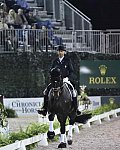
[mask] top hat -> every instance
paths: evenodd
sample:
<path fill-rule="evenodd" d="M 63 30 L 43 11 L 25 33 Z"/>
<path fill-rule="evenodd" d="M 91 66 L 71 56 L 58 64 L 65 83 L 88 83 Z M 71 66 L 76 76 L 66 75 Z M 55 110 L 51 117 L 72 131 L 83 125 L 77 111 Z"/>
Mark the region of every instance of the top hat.
<path fill-rule="evenodd" d="M 63 45 L 59 45 L 57 49 L 57 51 L 66 51 Z"/>

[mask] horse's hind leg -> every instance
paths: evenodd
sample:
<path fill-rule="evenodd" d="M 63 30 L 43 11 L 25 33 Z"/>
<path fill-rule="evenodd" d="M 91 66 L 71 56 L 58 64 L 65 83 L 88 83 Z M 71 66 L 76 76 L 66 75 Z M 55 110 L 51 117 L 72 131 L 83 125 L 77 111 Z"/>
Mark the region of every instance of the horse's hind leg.
<path fill-rule="evenodd" d="M 48 130 L 47 135 L 49 139 L 53 139 L 55 135 L 53 124 L 54 119 L 55 115 L 54 114 L 50 114 L 48 118 L 49 118 L 50 123 L 49 124 L 49 132 Z"/>

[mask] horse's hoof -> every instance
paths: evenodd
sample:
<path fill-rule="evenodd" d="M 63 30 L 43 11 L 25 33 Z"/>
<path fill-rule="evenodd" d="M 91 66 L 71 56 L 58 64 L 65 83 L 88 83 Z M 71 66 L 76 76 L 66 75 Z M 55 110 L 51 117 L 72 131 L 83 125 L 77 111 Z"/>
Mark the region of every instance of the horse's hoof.
<path fill-rule="evenodd" d="M 49 139 L 53 139 L 55 135 L 55 134 L 54 130 L 53 132 L 49 131 L 47 132 L 47 136 Z"/>
<path fill-rule="evenodd" d="M 66 146 L 67 148 L 66 143 L 61 142 L 58 146 L 58 148 L 66 148 Z"/>
<path fill-rule="evenodd" d="M 68 145 L 72 145 L 72 140 L 68 140 L 67 143 L 68 141 Z"/>

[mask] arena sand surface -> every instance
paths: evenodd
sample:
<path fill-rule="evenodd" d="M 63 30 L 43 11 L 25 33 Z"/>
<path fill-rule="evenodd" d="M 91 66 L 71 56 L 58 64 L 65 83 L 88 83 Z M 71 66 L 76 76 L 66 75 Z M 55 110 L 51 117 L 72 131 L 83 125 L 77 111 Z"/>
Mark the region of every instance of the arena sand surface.
<path fill-rule="evenodd" d="M 111 121 L 103 121 L 101 125 L 94 123 L 90 128 L 85 126 L 81 129 L 79 133 L 74 133 L 73 136 L 73 144 L 71 145 L 67 145 L 67 148 L 63 148 L 66 150 L 120 150 L 120 116 L 116 118 L 112 118 Z M 24 118 L 13 119 L 9 119 L 10 131 L 17 131 L 20 127 L 24 128 L 28 126 L 28 124 L 33 122 L 37 122 L 37 115 L 36 117 Z M 35 150 L 56 150 L 59 143 L 59 141 L 57 142 L 50 142 L 48 146 L 39 146 L 34 149 Z"/>

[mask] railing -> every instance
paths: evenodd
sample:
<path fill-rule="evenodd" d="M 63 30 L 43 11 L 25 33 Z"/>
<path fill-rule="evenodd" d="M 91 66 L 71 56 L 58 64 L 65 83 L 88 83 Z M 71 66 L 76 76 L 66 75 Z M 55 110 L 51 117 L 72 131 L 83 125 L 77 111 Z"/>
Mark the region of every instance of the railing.
<path fill-rule="evenodd" d="M 48 14 L 52 14 L 53 15 L 53 19 L 56 20 L 61 20 L 62 22 L 63 27 L 67 29 L 78 30 L 91 30 L 92 28 L 91 22 L 90 18 L 89 18 L 79 10 L 76 8 L 70 3 L 66 0 L 39 0 L 39 7 L 41 3 L 42 6 L 44 6 L 44 10 L 48 12 Z"/>
<path fill-rule="evenodd" d="M 32 52 L 52 51 L 56 50 L 56 47 L 61 44 L 65 45 L 67 51 L 89 52 L 99 53 L 112 54 L 110 53 L 119 54 L 120 52 L 120 32 L 114 33 L 116 32 L 105 32 L 97 30 L 78 30 L 74 31 L 70 30 L 54 30 L 28 29 L 22 30 L 24 29 L 11 29 L 9 30 L 0 30 L 0 53 L 4 53 L 19 52 L 27 51 Z"/>

